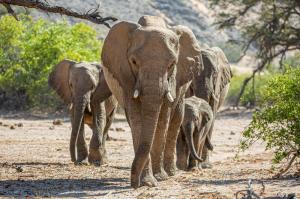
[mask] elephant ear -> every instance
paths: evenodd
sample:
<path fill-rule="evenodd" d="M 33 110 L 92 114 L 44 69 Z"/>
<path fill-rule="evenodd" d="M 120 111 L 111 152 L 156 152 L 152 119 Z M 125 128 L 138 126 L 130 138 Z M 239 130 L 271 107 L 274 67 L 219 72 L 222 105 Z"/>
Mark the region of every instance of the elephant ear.
<path fill-rule="evenodd" d="M 211 107 L 205 100 L 201 99 L 200 100 L 200 112 L 202 115 L 203 120 L 202 118 L 203 125 L 202 123 L 203 126 L 207 124 L 212 122 L 214 115 L 213 117 L 213 112 Z"/>
<path fill-rule="evenodd" d="M 192 80 L 194 75 L 198 74 L 202 71 L 203 67 L 200 47 L 196 38 L 192 31 L 188 28 L 184 26 L 175 26 L 171 28 L 179 37 L 179 54 L 177 66 L 177 87 L 180 87 L 185 84 Z"/>
<path fill-rule="evenodd" d="M 71 91 L 69 85 L 69 73 L 70 67 L 76 63 L 75 61 L 65 59 L 57 64 L 52 71 L 49 76 L 48 81 L 49 86 L 55 90 L 56 92 L 61 98 L 65 103 L 70 104 L 71 102 Z"/>
<path fill-rule="evenodd" d="M 220 92 L 222 92 L 222 91 L 227 84 L 229 84 L 231 79 L 233 75 L 232 76 L 232 71 L 229 63 L 224 53 L 220 48 L 216 47 L 212 47 L 212 50 L 215 52 L 216 56 L 217 63 L 218 63 L 221 76 L 220 88 Z"/>
<path fill-rule="evenodd" d="M 135 83 L 134 75 L 133 75 L 127 56 L 127 50 L 130 44 L 130 39 L 131 33 L 135 30 L 141 26 L 135 23 L 125 22 L 120 22 L 112 27 L 107 36 L 104 42 L 102 52 L 102 61 L 104 69 L 104 74 L 111 91 L 115 94 L 118 101 L 122 99 L 123 95 L 121 87 L 126 90 L 131 87 L 133 88 Z"/>

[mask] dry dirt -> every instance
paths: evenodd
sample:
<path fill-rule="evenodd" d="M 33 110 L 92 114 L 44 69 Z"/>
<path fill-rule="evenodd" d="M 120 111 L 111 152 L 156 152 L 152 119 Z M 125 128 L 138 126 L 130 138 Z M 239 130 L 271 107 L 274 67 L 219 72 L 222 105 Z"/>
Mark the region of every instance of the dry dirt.
<path fill-rule="evenodd" d="M 234 194 L 240 190 L 246 189 L 248 180 L 252 178 L 254 185 L 254 191 L 259 194 L 263 192 L 263 197 L 267 197 L 295 193 L 300 197 L 300 178 L 294 176 L 290 173 L 279 179 L 273 179 L 274 172 L 270 168 L 271 152 L 264 152 L 263 144 L 257 144 L 245 153 L 240 154 L 239 158 L 235 158 L 242 130 L 248 125 L 252 117 L 250 112 L 233 111 L 221 113 L 218 117 L 213 137 L 214 151 L 211 159 L 214 165 L 213 169 L 189 172 L 179 171 L 177 175 L 159 183 L 159 187 L 142 187 L 136 190 L 130 188 L 129 180 L 131 163 L 133 159 L 133 150 L 130 130 L 126 121 L 122 115 L 117 115 L 109 134 L 118 140 L 106 142 L 109 156 L 109 164 L 99 167 L 87 165 L 76 166 L 70 162 L 68 147 L 70 132 L 70 123 L 68 117 L 49 117 L 35 116 L 23 113 L 13 114 L 0 114 L 0 197 L 68 197 L 83 198 L 87 197 L 98 198 L 235 198 Z M 61 125 L 52 125 L 55 118 L 63 121 Z M 90 129 L 86 127 L 87 140 L 89 140 L 91 133 Z M 264 182 L 265 189 L 263 191 L 260 181 Z"/>

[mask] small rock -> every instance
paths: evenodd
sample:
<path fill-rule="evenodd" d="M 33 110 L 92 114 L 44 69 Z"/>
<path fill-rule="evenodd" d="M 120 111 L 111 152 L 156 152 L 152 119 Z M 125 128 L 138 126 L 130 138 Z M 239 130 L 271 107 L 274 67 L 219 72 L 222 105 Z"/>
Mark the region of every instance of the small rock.
<path fill-rule="evenodd" d="M 55 127 L 54 126 L 50 126 L 49 128 L 50 130 L 54 130 Z"/>
<path fill-rule="evenodd" d="M 12 129 L 12 130 L 16 128 L 13 124 L 12 126 L 11 124 L 10 129 Z"/>
<path fill-rule="evenodd" d="M 63 124 L 62 121 L 63 120 L 57 119 L 53 121 L 53 125 L 62 125 Z"/>
<path fill-rule="evenodd" d="M 20 166 L 16 166 L 16 168 L 15 168 L 17 172 L 23 172 L 23 168 Z"/>
<path fill-rule="evenodd" d="M 8 127 L 10 125 L 6 124 L 3 124 L 4 127 Z"/>
<path fill-rule="evenodd" d="M 3 125 L 3 122 L 0 121 L 0 126 Z"/>
<path fill-rule="evenodd" d="M 57 149 L 56 150 L 56 151 L 60 151 L 63 150 L 59 148 Z"/>
<path fill-rule="evenodd" d="M 231 131 L 230 134 L 231 135 L 235 135 L 235 132 Z"/>
<path fill-rule="evenodd" d="M 116 130 L 113 128 L 108 129 L 111 131 L 112 131 Z"/>
<path fill-rule="evenodd" d="M 228 140 L 231 140 L 233 138 L 229 137 Z"/>
<path fill-rule="evenodd" d="M 23 127 L 23 123 L 18 123 L 17 126 L 19 127 Z"/>
<path fill-rule="evenodd" d="M 122 128 L 118 127 L 117 126 L 116 131 L 120 132 L 124 132 L 125 130 Z"/>

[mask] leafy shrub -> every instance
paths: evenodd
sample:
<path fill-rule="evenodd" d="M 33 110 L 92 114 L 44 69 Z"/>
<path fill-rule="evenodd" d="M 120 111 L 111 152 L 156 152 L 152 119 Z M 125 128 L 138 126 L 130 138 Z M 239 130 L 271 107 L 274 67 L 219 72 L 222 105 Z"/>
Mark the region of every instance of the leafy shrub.
<path fill-rule="evenodd" d="M 265 71 L 265 73 L 256 75 L 254 81 L 254 93 L 253 90 L 253 80 L 250 81 L 246 87 L 243 96 L 242 96 L 240 101 L 240 105 L 245 106 L 247 106 L 260 105 L 263 93 L 263 88 L 266 83 L 270 77 L 273 75 Z M 234 104 L 240 91 L 242 85 L 245 79 L 251 75 L 252 74 L 242 74 L 238 75 L 234 74 L 233 78 L 231 80 L 230 84 L 230 88 L 226 98 L 226 102 L 229 104 Z"/>
<path fill-rule="evenodd" d="M 266 144 L 266 149 L 273 149 L 275 153 L 273 159 L 275 163 L 278 163 L 285 159 L 291 158 L 292 161 L 300 157 L 300 85 L 300 68 L 289 68 L 284 75 L 278 74 L 271 78 L 264 89 L 262 101 L 262 111 L 255 112 L 251 123 L 243 133 L 244 140 L 241 143 L 242 150 L 248 148 L 251 144 L 257 140 L 263 140 Z"/>
<path fill-rule="evenodd" d="M 20 21 L 16 21 L 12 16 L 2 16 L 0 19 L 0 104 L 4 106 L 11 101 L 16 104 L 21 103 L 18 107 L 14 105 L 12 108 L 24 108 L 25 105 L 28 108 L 35 106 L 45 107 L 57 104 L 57 100 L 55 96 L 48 86 L 47 82 L 49 73 L 54 65 L 65 58 L 80 61 L 100 61 L 101 42 L 97 40 L 97 35 L 95 30 L 87 25 L 80 23 L 73 25 L 73 26 L 64 21 L 55 23 L 42 20 L 33 21 L 29 16 L 22 16 Z"/>

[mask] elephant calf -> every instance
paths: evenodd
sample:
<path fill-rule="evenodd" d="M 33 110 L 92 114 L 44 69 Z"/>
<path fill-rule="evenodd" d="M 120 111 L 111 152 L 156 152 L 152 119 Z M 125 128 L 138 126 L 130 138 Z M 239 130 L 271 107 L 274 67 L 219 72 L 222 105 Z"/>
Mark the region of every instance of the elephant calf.
<path fill-rule="evenodd" d="M 83 62 L 77 63 L 70 60 L 63 60 L 55 66 L 49 77 L 48 84 L 52 87 L 65 103 L 70 106 L 72 129 L 70 143 L 70 153 L 72 162 L 80 163 L 88 157 L 88 161 L 98 165 L 103 164 L 106 158 L 105 142 L 108 130 L 112 122 L 117 105 L 116 99 L 112 96 L 104 78 L 102 68 L 99 64 L 87 63 Z M 93 132 L 92 139 L 91 137 L 89 152 L 85 141 L 84 124 L 88 124 Z M 77 149 L 77 158 L 76 155 L 75 149 Z"/>
<path fill-rule="evenodd" d="M 201 157 L 202 150 L 204 146 L 213 151 L 213 147 L 208 136 L 209 130 L 212 124 L 213 116 L 213 112 L 209 104 L 204 100 L 194 96 L 184 99 L 185 111 L 184 118 L 181 126 L 179 135 L 177 141 L 177 167 L 182 170 L 189 170 L 197 165 L 199 157 Z"/>

